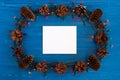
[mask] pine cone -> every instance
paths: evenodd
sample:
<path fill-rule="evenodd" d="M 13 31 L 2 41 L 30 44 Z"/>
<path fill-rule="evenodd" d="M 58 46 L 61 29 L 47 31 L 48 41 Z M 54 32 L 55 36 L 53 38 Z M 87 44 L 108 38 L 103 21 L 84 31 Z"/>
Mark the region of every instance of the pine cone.
<path fill-rule="evenodd" d="M 25 27 L 26 25 L 26 21 L 25 20 L 21 20 L 18 24 L 22 27 Z"/>
<path fill-rule="evenodd" d="M 62 17 L 68 14 L 68 10 L 67 6 L 63 5 L 59 5 L 61 6 L 58 6 L 56 12 L 58 16 Z"/>
<path fill-rule="evenodd" d="M 49 12 L 49 8 L 46 4 L 45 6 L 43 6 L 39 9 L 39 13 L 42 15 L 49 15 L 50 13 Z"/>
<path fill-rule="evenodd" d="M 97 26 L 97 30 L 104 30 L 105 28 L 105 26 L 103 22 L 99 23 Z"/>
<path fill-rule="evenodd" d="M 97 71 L 100 67 L 100 63 L 96 56 L 92 55 L 90 55 L 88 59 L 89 68 L 90 66 L 92 69 Z"/>
<path fill-rule="evenodd" d="M 63 63 L 57 63 L 55 67 L 55 69 L 58 74 L 62 74 L 66 72 L 66 68 L 67 68 L 65 64 Z"/>
<path fill-rule="evenodd" d="M 103 13 L 102 10 L 98 9 L 97 9 L 90 15 L 89 20 L 92 24 L 93 23 L 97 22 L 101 17 Z"/>
<path fill-rule="evenodd" d="M 33 20 L 31 21 L 35 20 L 35 16 L 33 12 L 27 7 L 22 7 L 20 11 L 20 14 L 26 18 L 28 20 Z"/>
<path fill-rule="evenodd" d="M 37 62 L 36 69 L 41 72 L 46 72 L 47 70 L 47 66 L 45 62 L 39 62 L 38 64 Z"/>
<path fill-rule="evenodd" d="M 25 56 L 19 63 L 19 67 L 22 69 L 26 69 L 32 64 L 34 57 L 32 56 Z"/>
<path fill-rule="evenodd" d="M 84 62 L 77 62 L 75 65 L 75 70 L 79 72 L 84 72 L 87 68 L 86 63 Z"/>
<path fill-rule="evenodd" d="M 107 43 L 108 39 L 107 35 L 106 34 L 101 32 L 102 33 L 97 33 L 94 38 L 95 38 L 96 43 L 101 45 L 105 45 Z"/>
<path fill-rule="evenodd" d="M 16 47 L 14 50 L 14 54 L 17 58 L 21 58 L 22 54 L 23 54 L 23 50 L 22 46 L 18 46 L 20 47 Z"/>
<path fill-rule="evenodd" d="M 102 58 L 104 58 L 108 53 L 106 49 L 107 48 L 102 48 L 97 51 L 97 55 Z"/>
<path fill-rule="evenodd" d="M 12 34 L 10 35 L 12 40 L 16 42 L 22 41 L 23 36 L 22 31 L 18 30 L 14 30 L 10 33 Z"/>
<path fill-rule="evenodd" d="M 86 13 L 86 9 L 82 6 L 76 6 L 75 9 L 76 14 L 80 16 L 87 14 Z"/>

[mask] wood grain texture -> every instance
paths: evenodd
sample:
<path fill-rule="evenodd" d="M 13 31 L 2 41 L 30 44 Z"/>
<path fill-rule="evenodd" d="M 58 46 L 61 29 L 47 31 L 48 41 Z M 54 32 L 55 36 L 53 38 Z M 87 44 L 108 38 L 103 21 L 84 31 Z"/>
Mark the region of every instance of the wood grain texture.
<path fill-rule="evenodd" d="M 89 72 L 80 73 L 75 76 L 72 75 L 70 70 L 68 70 L 66 74 L 62 75 L 59 75 L 53 72 L 48 72 L 47 76 L 45 78 L 44 75 L 40 73 L 35 71 L 34 73 L 34 70 L 30 76 L 27 71 L 28 70 L 24 71 L 18 68 L 18 65 L 15 58 L 10 57 L 10 56 L 13 52 L 12 50 L 8 48 L 8 46 L 12 46 L 13 44 L 9 37 L 9 30 L 13 30 L 15 28 L 13 16 L 15 16 L 19 17 L 19 11 L 22 6 L 26 6 L 30 5 L 34 6 L 31 8 L 40 8 L 38 7 L 44 4 L 47 4 L 51 1 L 47 0 L 37 0 L 35 3 L 35 0 L 0 0 L 0 49 L 0 80 L 119 80 L 120 72 L 120 68 L 119 60 L 120 56 L 119 52 L 120 46 L 120 38 L 117 36 L 120 35 L 120 19 L 120 15 L 119 17 L 120 12 L 119 8 L 120 4 L 120 0 L 112 0 L 108 1 L 104 0 L 82 0 L 84 4 L 89 10 L 93 10 L 96 8 L 100 8 L 102 9 L 104 13 L 102 18 L 103 20 L 108 19 L 110 20 L 110 24 L 108 25 L 107 29 L 110 29 L 109 35 L 111 39 L 109 40 L 109 44 L 113 44 L 115 46 L 111 49 L 108 45 L 110 54 L 101 61 L 101 66 L 100 70 L 96 72 L 92 70 L 89 70 Z M 86 60 L 88 55 L 92 53 L 94 53 L 94 48 L 95 46 L 90 38 L 94 33 L 92 29 L 89 27 L 92 27 L 88 24 L 84 27 L 82 24 L 81 20 L 80 20 L 76 17 L 75 21 L 72 21 L 71 16 L 67 16 L 65 20 L 66 21 L 64 21 L 59 18 L 51 16 L 47 19 L 43 17 L 39 17 L 36 21 L 31 23 L 25 30 L 24 28 L 24 32 L 28 34 L 24 39 L 24 47 L 26 54 L 32 54 L 36 57 L 34 58 L 39 61 L 45 59 L 50 62 L 59 61 L 67 62 L 70 61 L 82 60 Z M 78 56 L 74 55 L 43 55 L 41 51 L 42 49 L 42 39 L 41 41 L 42 35 L 42 26 L 44 25 L 48 26 L 53 25 L 63 25 L 72 26 L 77 25 L 78 27 L 78 36 L 77 34 L 78 40 L 78 52 Z M 54 0 L 52 1 L 56 4 L 65 4 L 69 5 L 71 4 L 71 0 Z M 80 3 L 80 0 L 75 0 L 76 4 Z"/>

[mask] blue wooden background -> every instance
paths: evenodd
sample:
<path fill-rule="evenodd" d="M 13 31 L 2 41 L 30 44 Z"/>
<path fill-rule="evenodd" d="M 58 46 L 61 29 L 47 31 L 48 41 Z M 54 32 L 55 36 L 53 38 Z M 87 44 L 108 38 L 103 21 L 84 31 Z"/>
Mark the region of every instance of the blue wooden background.
<path fill-rule="evenodd" d="M 9 30 L 13 30 L 15 27 L 14 22 L 16 21 L 12 18 L 15 16 L 20 17 L 19 13 L 20 7 L 24 6 L 28 6 L 32 5 L 33 7 L 31 8 L 35 9 L 44 4 L 47 4 L 51 1 L 47 0 L 0 0 L 0 80 L 119 80 L 120 74 L 120 65 L 119 61 L 120 55 L 119 48 L 120 50 L 120 37 L 119 39 L 120 31 L 120 24 L 119 26 L 120 20 L 120 15 L 119 17 L 120 12 L 119 8 L 120 4 L 120 0 L 108 0 L 110 1 L 104 0 L 75 0 L 75 3 L 78 4 L 82 1 L 85 6 L 90 10 L 94 10 L 96 8 L 100 8 L 103 10 L 104 14 L 102 18 L 102 20 L 110 19 L 109 20 L 109 24 L 107 28 L 108 29 L 110 30 L 109 34 L 110 38 L 108 47 L 110 54 L 105 58 L 101 61 L 101 66 L 100 70 L 96 72 L 97 71 L 90 70 L 87 72 L 81 73 L 74 76 L 71 74 L 71 70 L 68 70 L 66 74 L 62 75 L 59 75 L 53 72 L 48 72 L 47 76 L 45 78 L 43 74 L 42 74 L 33 70 L 32 74 L 28 74 L 28 70 L 24 71 L 18 68 L 18 65 L 15 58 L 11 57 L 11 55 L 13 51 L 7 47 L 9 46 L 13 46 L 13 42 L 10 40 L 9 35 L 10 35 Z M 24 32 L 28 34 L 24 39 L 24 43 L 23 41 L 25 52 L 28 54 L 32 54 L 34 55 L 36 60 L 40 61 L 44 59 L 49 62 L 60 61 L 66 62 L 71 61 L 83 60 L 83 61 L 87 59 L 87 55 L 91 53 L 94 53 L 94 49 L 95 45 L 93 44 L 93 40 L 90 38 L 94 33 L 89 24 L 86 25 L 88 26 L 83 27 L 81 20 L 76 17 L 74 21 L 72 20 L 70 15 L 66 17 L 64 21 L 59 18 L 51 16 L 47 19 L 43 17 L 38 17 L 38 19 L 34 22 L 33 22 L 24 29 Z M 78 54 L 76 55 L 43 55 L 41 51 L 42 49 L 42 40 L 41 42 L 42 34 L 42 26 L 44 25 L 48 25 L 46 26 L 53 25 L 72 25 L 77 25 L 78 27 L 78 33 L 77 38 L 78 44 L 77 48 Z M 61 4 L 71 5 L 71 0 L 53 0 L 53 1 L 56 5 Z"/>

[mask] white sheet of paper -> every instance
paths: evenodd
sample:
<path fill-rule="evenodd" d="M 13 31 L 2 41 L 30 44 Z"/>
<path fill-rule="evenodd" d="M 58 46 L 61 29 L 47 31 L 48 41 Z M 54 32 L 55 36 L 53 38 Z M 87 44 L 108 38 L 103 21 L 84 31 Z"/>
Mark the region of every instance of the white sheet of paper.
<path fill-rule="evenodd" d="M 76 54 L 77 52 L 77 26 L 43 26 L 43 54 Z"/>

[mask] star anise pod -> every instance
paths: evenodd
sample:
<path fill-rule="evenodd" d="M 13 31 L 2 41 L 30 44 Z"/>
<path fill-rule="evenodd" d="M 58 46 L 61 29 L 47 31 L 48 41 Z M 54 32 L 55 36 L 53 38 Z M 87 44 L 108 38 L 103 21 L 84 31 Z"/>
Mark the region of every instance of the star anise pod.
<path fill-rule="evenodd" d="M 75 9 L 75 13 L 80 16 L 87 14 L 85 13 L 87 12 L 85 7 L 80 5 L 81 6 L 76 6 Z"/>
<path fill-rule="evenodd" d="M 94 23 L 98 21 L 101 17 L 103 13 L 102 10 L 98 9 L 97 9 L 93 12 L 92 13 L 89 18 L 89 21 L 92 23 Z"/>
<path fill-rule="evenodd" d="M 33 20 L 31 21 L 35 20 L 35 14 L 27 7 L 22 7 L 20 11 L 20 14 L 26 18 L 28 20 Z"/>
<path fill-rule="evenodd" d="M 32 56 L 25 56 L 19 63 L 19 67 L 22 69 L 26 69 L 32 64 L 34 57 Z"/>
<path fill-rule="evenodd" d="M 46 72 L 47 70 L 47 64 L 44 62 L 39 62 L 38 64 L 37 62 L 36 69 L 41 72 Z"/>
<path fill-rule="evenodd" d="M 46 4 L 45 6 L 43 6 L 39 9 L 39 13 L 42 15 L 49 15 L 50 13 L 49 8 Z"/>
<path fill-rule="evenodd" d="M 101 32 L 102 33 L 97 33 L 94 37 L 97 44 L 104 45 L 107 43 L 108 39 L 108 37 L 105 33 Z"/>
<path fill-rule="evenodd" d="M 25 27 L 26 25 L 26 21 L 24 20 L 20 20 L 22 21 L 18 21 L 20 22 L 18 23 L 21 27 Z"/>
<path fill-rule="evenodd" d="M 10 36 L 13 41 L 18 42 L 22 41 L 23 37 L 23 35 L 22 31 L 18 30 L 14 30 L 12 31 Z"/>
<path fill-rule="evenodd" d="M 102 58 L 104 58 L 108 53 L 106 49 L 107 48 L 102 48 L 97 51 L 97 55 Z"/>
<path fill-rule="evenodd" d="M 87 66 L 85 62 L 77 62 L 75 65 L 75 71 L 82 72 L 84 72 L 87 68 Z"/>
<path fill-rule="evenodd" d="M 104 22 L 102 22 L 97 25 L 97 30 L 104 30 L 105 28 Z"/>
<path fill-rule="evenodd" d="M 23 53 L 23 49 L 22 46 L 21 46 L 14 48 L 14 54 L 17 58 L 21 58 Z"/>
<path fill-rule="evenodd" d="M 55 69 L 58 74 L 62 74 L 66 72 L 66 68 L 67 68 L 65 64 L 63 63 L 58 63 L 55 65 Z"/>
<path fill-rule="evenodd" d="M 61 6 L 58 6 L 56 12 L 58 16 L 62 17 L 67 15 L 68 14 L 68 10 L 67 6 L 63 5 L 59 5 Z"/>
<path fill-rule="evenodd" d="M 92 69 L 97 71 L 100 67 L 100 63 L 96 56 L 92 55 L 90 55 L 88 59 L 88 63 L 90 68 L 92 68 Z"/>

